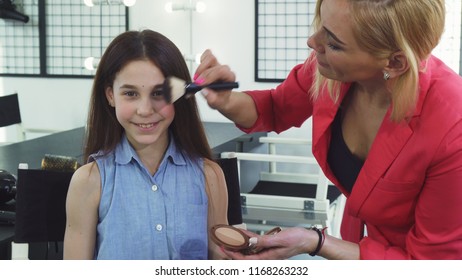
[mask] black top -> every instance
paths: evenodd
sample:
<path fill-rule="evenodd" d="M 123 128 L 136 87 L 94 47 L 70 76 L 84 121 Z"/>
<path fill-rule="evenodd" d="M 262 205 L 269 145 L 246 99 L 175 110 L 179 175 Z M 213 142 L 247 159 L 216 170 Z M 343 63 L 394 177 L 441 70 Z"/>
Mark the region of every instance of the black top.
<path fill-rule="evenodd" d="M 360 171 L 364 163 L 365 162 L 352 154 L 344 141 L 341 124 L 342 116 L 342 110 L 339 109 L 332 125 L 332 134 L 327 159 L 329 165 L 333 173 L 341 184 L 351 193 L 355 182 Z"/>

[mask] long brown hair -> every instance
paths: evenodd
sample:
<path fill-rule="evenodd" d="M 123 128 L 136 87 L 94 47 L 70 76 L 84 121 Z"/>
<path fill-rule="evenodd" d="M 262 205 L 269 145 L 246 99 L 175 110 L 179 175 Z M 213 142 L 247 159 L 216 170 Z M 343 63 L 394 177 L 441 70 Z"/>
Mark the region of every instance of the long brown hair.
<path fill-rule="evenodd" d="M 185 61 L 181 53 L 174 43 L 160 33 L 150 30 L 141 31 L 127 31 L 114 38 L 105 51 L 99 63 L 94 79 L 90 101 L 86 132 L 86 144 L 84 150 L 85 161 L 92 154 L 100 151 L 111 152 L 121 140 L 124 130 L 116 118 L 115 109 L 109 105 L 105 95 L 106 87 L 112 87 L 116 74 L 128 63 L 137 60 L 149 60 L 159 67 L 165 77 L 170 76 L 175 76 L 186 81 L 190 82 L 191 78 Z M 205 134 L 204 128 L 201 121 L 195 97 L 181 98 L 174 103 L 175 117 L 169 128 L 174 141 L 181 150 L 191 157 L 201 157 L 212 159 L 212 153 Z"/>

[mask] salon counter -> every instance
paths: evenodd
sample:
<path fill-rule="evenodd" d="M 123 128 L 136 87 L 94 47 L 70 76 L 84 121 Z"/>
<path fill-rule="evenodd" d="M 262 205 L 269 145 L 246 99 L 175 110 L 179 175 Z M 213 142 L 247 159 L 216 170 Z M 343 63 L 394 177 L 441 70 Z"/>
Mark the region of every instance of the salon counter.
<path fill-rule="evenodd" d="M 6 170 L 16 175 L 19 163 L 27 163 L 30 169 L 40 169 L 42 158 L 47 154 L 75 157 L 81 164 L 83 161 L 84 126 L 73 129 L 56 133 L 42 137 L 11 144 L 0 146 L 0 169 Z M 216 157 L 221 151 L 243 151 L 259 145 L 258 141 L 258 137 L 265 135 L 267 133 L 246 134 L 240 130 L 232 123 L 208 122 L 204 122 L 207 139 Z"/>

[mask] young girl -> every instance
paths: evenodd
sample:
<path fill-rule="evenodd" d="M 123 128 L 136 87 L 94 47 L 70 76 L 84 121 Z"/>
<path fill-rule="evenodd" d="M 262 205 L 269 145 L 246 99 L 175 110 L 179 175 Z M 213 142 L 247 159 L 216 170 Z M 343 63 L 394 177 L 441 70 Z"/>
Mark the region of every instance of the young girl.
<path fill-rule="evenodd" d="M 140 32 L 128 31 L 115 38 L 102 57 L 95 76 L 90 105 L 84 156 L 90 161 L 76 171 L 71 181 L 67 199 L 67 223 L 64 244 L 64 259 L 196 259 L 219 258 L 219 249 L 208 240 L 208 228 L 214 224 L 227 223 L 227 192 L 223 171 L 212 159 L 211 153 L 199 115 L 195 98 L 182 98 L 173 104 L 166 104 L 160 96 L 159 87 L 167 76 L 175 76 L 187 81 L 191 80 L 184 58 L 178 49 L 169 39 L 154 31 L 146 30 Z"/>

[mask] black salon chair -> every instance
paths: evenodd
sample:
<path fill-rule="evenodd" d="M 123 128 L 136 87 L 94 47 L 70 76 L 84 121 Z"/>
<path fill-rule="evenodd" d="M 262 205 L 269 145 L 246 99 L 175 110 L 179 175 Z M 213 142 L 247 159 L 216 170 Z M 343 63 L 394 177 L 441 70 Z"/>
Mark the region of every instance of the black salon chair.
<path fill-rule="evenodd" d="M 231 225 L 238 225 L 243 223 L 242 214 L 241 203 L 240 188 L 239 181 L 238 164 L 236 158 L 217 158 L 216 161 L 222 169 L 224 173 L 227 186 L 228 194 L 228 223 Z"/>
<path fill-rule="evenodd" d="M 17 189 L 16 198 L 16 214 L 14 243 L 18 244 L 25 243 L 29 244 L 28 255 L 17 258 L 32 259 L 63 259 L 63 254 L 62 243 L 64 239 L 66 220 L 65 204 L 70 181 L 75 169 L 79 167 L 77 160 L 73 158 L 53 155 L 46 155 L 42 161 L 42 169 L 18 169 Z M 12 257 L 16 258 L 17 254 L 12 251 Z"/>

